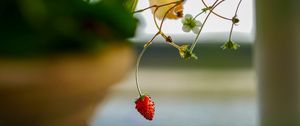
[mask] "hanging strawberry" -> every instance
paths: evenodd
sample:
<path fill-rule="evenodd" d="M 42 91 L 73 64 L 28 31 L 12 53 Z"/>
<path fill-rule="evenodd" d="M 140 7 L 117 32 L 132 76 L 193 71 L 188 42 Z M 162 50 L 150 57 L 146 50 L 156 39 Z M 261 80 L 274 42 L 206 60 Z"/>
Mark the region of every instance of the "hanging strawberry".
<path fill-rule="evenodd" d="M 145 117 L 145 118 L 149 120 L 153 120 L 155 109 L 155 105 L 154 103 L 148 95 L 145 95 L 141 96 L 135 101 L 136 107 L 135 107 L 139 113 Z"/>

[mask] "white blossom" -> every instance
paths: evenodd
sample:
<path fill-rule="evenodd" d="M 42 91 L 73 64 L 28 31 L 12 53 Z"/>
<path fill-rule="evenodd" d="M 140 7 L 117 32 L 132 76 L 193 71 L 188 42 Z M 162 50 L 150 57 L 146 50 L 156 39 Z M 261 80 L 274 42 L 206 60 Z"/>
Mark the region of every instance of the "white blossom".
<path fill-rule="evenodd" d="M 181 21 L 183 25 L 182 28 L 182 29 L 184 32 L 188 32 L 193 31 L 193 33 L 198 34 L 199 31 L 201 26 L 202 26 L 202 23 L 199 21 L 194 19 L 192 15 L 188 14 L 187 13 Z"/>

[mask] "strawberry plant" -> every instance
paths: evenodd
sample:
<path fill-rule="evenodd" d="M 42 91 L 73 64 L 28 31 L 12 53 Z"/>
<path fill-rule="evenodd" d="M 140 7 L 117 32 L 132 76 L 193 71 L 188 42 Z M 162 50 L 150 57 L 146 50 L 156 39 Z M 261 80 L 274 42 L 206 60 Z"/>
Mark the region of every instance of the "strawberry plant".
<path fill-rule="evenodd" d="M 186 60 L 197 59 L 197 55 L 193 53 L 195 47 L 199 40 L 199 37 L 202 32 L 204 27 L 208 20 L 211 15 L 215 15 L 220 18 L 226 21 L 230 21 L 232 23 L 229 34 L 228 41 L 224 43 L 221 47 L 223 49 L 230 49 L 234 50 L 238 49 L 239 45 L 232 40 L 232 34 L 234 27 L 239 21 L 237 14 L 242 0 L 239 0 L 235 9 L 235 12 L 231 18 L 223 16 L 213 10 L 226 0 L 216 0 L 212 5 L 208 5 L 205 0 L 201 0 L 205 8 L 199 9 L 201 11 L 193 17 L 192 14 L 184 14 L 184 10 L 183 6 L 186 0 L 149 0 L 150 6 L 146 8 L 139 10 L 132 9 L 134 14 L 143 12 L 150 9 L 153 15 L 153 21 L 157 29 L 156 33 L 148 42 L 147 41 L 137 59 L 135 75 L 136 85 L 139 94 L 139 98 L 136 102 L 136 108 L 146 119 L 151 120 L 153 119 L 154 111 L 154 102 L 151 100 L 149 95 L 143 94 L 140 88 L 138 74 L 139 70 L 139 66 L 141 59 L 148 48 L 158 36 L 164 37 L 165 42 L 178 50 L 180 57 Z M 172 37 L 164 33 L 162 29 L 164 25 L 165 20 L 170 19 L 176 20 L 181 19 L 182 29 L 184 32 L 188 32 L 192 31 L 196 36 L 194 40 L 191 45 L 178 45 L 172 38 Z M 199 16 L 206 14 L 206 15 L 202 23 L 198 18 Z M 132 0 L 131 7 L 135 7 L 138 0 Z M 160 22 L 157 21 L 160 20 Z"/>

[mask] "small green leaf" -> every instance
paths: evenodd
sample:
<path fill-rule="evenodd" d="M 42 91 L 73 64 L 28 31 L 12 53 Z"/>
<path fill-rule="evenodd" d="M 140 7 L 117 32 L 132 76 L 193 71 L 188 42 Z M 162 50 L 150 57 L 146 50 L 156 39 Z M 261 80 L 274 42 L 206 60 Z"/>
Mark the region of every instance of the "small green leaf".
<path fill-rule="evenodd" d="M 229 49 L 236 50 L 241 46 L 231 40 L 229 40 L 229 41 L 225 43 L 225 44 L 220 47 L 225 50 L 225 49 Z"/>
<path fill-rule="evenodd" d="M 179 51 L 180 57 L 186 60 L 187 60 L 191 59 L 189 58 L 198 59 L 198 58 L 195 54 L 190 51 L 188 47 L 190 46 L 188 45 L 182 45 L 181 47 L 180 45 Z"/>

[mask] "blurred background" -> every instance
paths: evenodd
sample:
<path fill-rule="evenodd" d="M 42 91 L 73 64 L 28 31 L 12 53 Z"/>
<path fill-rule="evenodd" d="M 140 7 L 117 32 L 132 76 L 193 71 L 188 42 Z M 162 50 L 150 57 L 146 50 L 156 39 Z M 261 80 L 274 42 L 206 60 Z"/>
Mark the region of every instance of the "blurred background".
<path fill-rule="evenodd" d="M 140 81 L 142 90 L 151 96 L 157 106 L 154 120 L 150 122 L 144 119 L 135 109 L 134 102 L 138 96 L 135 85 L 133 64 L 137 55 L 142 49 L 144 44 L 157 32 L 152 17 L 150 10 L 132 16 L 132 12 L 136 5 L 133 0 L 15 0 L 0 0 L 0 126 L 135 126 L 272 126 L 300 126 L 300 120 L 300 77 L 299 56 L 300 30 L 299 0 L 258 0 L 244 0 L 237 15 L 240 21 L 234 28 L 233 40 L 241 46 L 238 50 L 224 50 L 220 48 L 228 39 L 231 23 L 212 15 L 205 26 L 199 42 L 194 51 L 199 59 L 186 61 L 180 58 L 178 50 L 171 47 L 159 36 L 147 51 L 142 59 L 140 66 Z M 196 34 L 182 32 L 182 25 L 180 20 L 167 20 L 162 30 L 174 40 L 178 45 L 191 44 Z M 225 17 L 232 17 L 238 1 L 234 0 L 227 0 L 214 10 Z M 186 0 L 184 6 L 184 14 L 196 15 L 203 7 L 200 0 Z M 136 9 L 141 9 L 149 6 L 148 0 L 140 0 Z M 210 6 L 215 0 L 205 0 Z M 202 14 L 198 20 L 204 19 Z"/>
<path fill-rule="evenodd" d="M 299 0 L 244 0 L 237 15 L 240 21 L 234 28 L 233 40 L 242 46 L 237 50 L 224 50 L 220 48 L 228 39 L 231 22 L 223 20 L 212 15 L 205 26 L 199 42 L 194 51 L 199 59 L 186 61 L 180 58 L 177 50 L 171 47 L 160 37 L 155 40 L 142 59 L 140 67 L 140 81 L 142 90 L 151 96 L 156 104 L 156 111 L 154 120 L 150 122 L 144 119 L 135 109 L 134 102 L 138 96 L 134 80 L 134 71 L 132 67 L 138 53 L 142 50 L 143 46 L 156 32 L 150 10 L 131 16 L 135 6 L 134 0 L 0 0 L 0 126 L 146 126 L 281 126 L 300 126 L 300 120 L 300 76 L 299 58 L 300 29 Z M 174 40 L 178 45 L 190 44 L 196 36 L 192 33 L 183 33 L 180 20 L 167 20 L 162 30 Z M 232 17 L 238 0 L 227 0 L 214 10 L 225 17 Z M 184 14 L 196 15 L 203 7 L 200 0 L 186 0 L 184 6 Z M 148 0 L 140 0 L 136 9 L 144 8 L 149 6 Z M 205 0 L 210 6 L 215 0 Z M 202 14 L 199 20 L 204 18 Z"/>
<path fill-rule="evenodd" d="M 158 37 L 147 51 L 141 61 L 140 76 L 140 81 L 142 90 L 151 95 L 156 105 L 156 112 L 153 121 L 150 122 L 144 119 L 134 108 L 134 102 L 138 95 L 136 90 L 133 69 L 124 80 L 110 90 L 109 95 L 99 107 L 91 122 L 91 126 L 119 126 L 184 126 L 182 125 L 193 126 L 258 126 L 258 115 L 256 81 L 256 77 L 253 65 L 253 50 L 255 25 L 254 4 L 254 0 L 247 0 L 242 3 L 238 16 L 241 21 L 234 29 L 233 40 L 242 45 L 237 51 L 227 50 L 222 50 L 220 47 L 228 38 L 231 22 L 224 21 L 215 16 L 211 16 L 200 37 L 200 41 L 196 47 L 195 52 L 199 59 L 186 61 L 180 58 L 177 50 L 165 43 L 161 37 Z M 135 37 L 130 40 L 134 41 L 136 52 L 140 52 L 144 45 L 156 32 L 150 10 L 145 12 L 135 15 L 140 21 L 138 29 Z M 191 44 L 195 36 L 193 33 L 184 33 L 181 29 L 181 24 L 179 20 L 167 20 L 163 29 L 165 33 L 172 36 L 174 41 L 180 44 Z M 234 12 L 237 2 L 232 0 L 227 1 L 216 9 L 217 12 L 227 17 L 231 17 Z M 196 14 L 202 6 L 201 1 L 197 0 L 187 0 L 184 6 L 184 13 Z M 145 8 L 149 5 L 147 1 L 143 1 L 138 4 L 137 9 Z M 210 5 L 214 0 L 206 0 Z M 198 18 L 203 20 L 203 17 Z"/>

